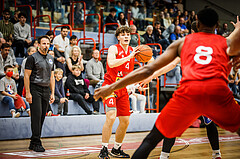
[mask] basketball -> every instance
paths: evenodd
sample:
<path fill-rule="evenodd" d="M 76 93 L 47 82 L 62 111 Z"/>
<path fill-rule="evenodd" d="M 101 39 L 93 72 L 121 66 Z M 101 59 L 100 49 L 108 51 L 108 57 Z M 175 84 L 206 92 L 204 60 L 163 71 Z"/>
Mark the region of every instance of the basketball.
<path fill-rule="evenodd" d="M 135 55 L 135 58 L 140 62 L 144 62 L 144 63 L 149 61 L 152 57 L 153 54 L 152 51 L 151 47 L 147 46 L 149 45 L 140 45 L 140 47 L 138 48 L 140 52 Z"/>

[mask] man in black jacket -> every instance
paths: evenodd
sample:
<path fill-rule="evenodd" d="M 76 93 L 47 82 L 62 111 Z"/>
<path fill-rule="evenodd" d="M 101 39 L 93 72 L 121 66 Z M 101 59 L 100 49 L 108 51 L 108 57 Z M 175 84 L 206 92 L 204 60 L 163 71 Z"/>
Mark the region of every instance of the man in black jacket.
<path fill-rule="evenodd" d="M 81 66 L 79 65 L 73 65 L 72 68 L 73 71 L 71 75 L 69 75 L 66 81 L 65 85 L 65 89 L 69 89 L 70 95 L 70 99 L 71 99 L 77 102 L 84 110 L 88 115 L 93 114 L 99 114 L 99 103 L 98 101 L 96 102 L 93 97 L 90 93 L 84 80 L 80 75 L 81 73 Z M 87 102 L 92 103 L 94 111 L 94 112 L 91 111 L 87 105 L 86 101 Z"/>
<path fill-rule="evenodd" d="M 110 9 L 110 13 L 106 18 L 105 24 L 106 22 L 106 24 L 109 23 L 117 23 L 116 12 L 118 11 L 114 8 L 112 8 Z M 114 30 L 115 31 L 116 30 L 118 26 L 116 25 L 107 25 L 106 28 L 106 32 L 108 32 L 110 30 Z"/>

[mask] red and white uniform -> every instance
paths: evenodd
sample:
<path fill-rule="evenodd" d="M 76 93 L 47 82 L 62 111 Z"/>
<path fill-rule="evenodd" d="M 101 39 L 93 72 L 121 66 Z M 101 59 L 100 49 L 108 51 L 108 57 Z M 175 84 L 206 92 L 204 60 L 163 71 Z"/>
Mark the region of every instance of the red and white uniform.
<path fill-rule="evenodd" d="M 115 91 L 114 90 L 114 95 L 108 96 L 110 97 L 105 98 L 104 103 L 109 107 L 116 107 L 117 109 L 117 116 L 129 116 L 130 114 L 129 109 L 130 111 L 130 105 L 128 93 L 126 88 L 122 88 L 122 89 Z M 130 59 L 130 60 L 119 66 L 111 68 L 110 68 L 107 63 L 107 71 L 104 77 L 104 81 L 103 86 L 111 84 L 122 78 L 132 71 L 133 71 L 134 67 L 134 58 Z M 118 54 L 116 55 L 116 59 L 120 59 L 129 56 L 133 49 L 131 46 L 128 46 L 128 50 L 126 53 L 125 51 L 120 44 L 116 44 L 115 46 L 117 47 Z"/>
<path fill-rule="evenodd" d="M 211 119 L 221 127 L 234 133 L 240 126 L 240 107 L 234 100 L 232 93 L 227 85 L 228 81 L 227 78 L 229 74 L 231 66 L 228 64 L 229 60 L 229 56 L 226 54 L 227 46 L 226 39 L 218 35 L 200 32 L 186 36 L 182 49 L 181 54 L 182 79 L 180 88 L 175 91 L 172 98 L 161 112 L 155 124 L 159 131 L 166 137 L 171 138 L 179 136 L 201 115 L 203 115 Z"/>

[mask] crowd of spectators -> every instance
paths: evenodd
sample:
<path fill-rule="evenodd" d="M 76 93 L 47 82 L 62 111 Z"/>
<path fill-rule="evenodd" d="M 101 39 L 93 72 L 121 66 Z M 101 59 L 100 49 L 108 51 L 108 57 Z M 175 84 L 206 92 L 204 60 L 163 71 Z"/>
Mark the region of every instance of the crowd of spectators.
<path fill-rule="evenodd" d="M 105 32 L 112 33 L 116 30 L 118 26 L 130 26 L 132 35 L 131 36 L 130 46 L 135 47 L 139 44 L 138 41 L 142 44 L 157 43 L 161 45 L 163 53 L 171 43 L 191 33 L 191 24 L 197 19 L 195 11 L 186 11 L 183 6 L 181 0 L 169 4 L 150 1 L 146 2 L 141 0 L 137 1 L 117 1 L 114 3 L 107 3 L 106 11 L 110 13 L 105 19 L 105 23 L 116 23 L 119 25 L 108 25 Z M 68 111 L 68 100 L 66 96 L 66 91 L 69 90 L 70 95 L 69 99 L 75 100 L 84 109 L 87 114 L 99 114 L 99 101 L 95 102 L 88 89 L 90 83 L 94 89 L 96 85 L 103 80 L 104 74 L 104 67 L 99 58 L 99 50 L 96 49 L 92 51 L 92 58 L 88 61 L 84 61 L 81 49 L 77 44 L 78 37 L 74 35 L 69 38 L 67 36 L 69 32 L 68 26 L 62 26 L 60 34 L 55 37 L 53 31 L 49 31 L 45 34 L 51 39 L 49 53 L 54 57 L 56 86 L 55 89 L 55 102 L 58 106 L 58 115 L 66 115 Z M 0 57 L 0 74 L 1 82 L 6 82 L 7 73 L 9 68 L 3 69 L 7 66 L 12 66 L 13 72 L 10 83 L 15 83 L 15 86 L 7 86 L 16 94 L 24 97 L 24 69 L 26 62 L 26 57 L 30 56 L 38 50 L 38 40 L 32 39 L 30 26 L 27 22 L 28 16 L 24 13 L 17 10 L 12 17 L 9 9 L 3 10 L 3 16 L 0 22 L 0 46 L 1 50 Z M 233 69 L 229 77 L 229 87 L 233 90 L 234 96 L 238 97 L 240 86 L 238 70 Z M 83 25 L 83 7 L 80 3 L 76 5 L 74 18 L 76 25 Z M 173 70 L 167 73 L 168 76 L 175 76 L 177 85 L 181 78 L 181 67 L 179 63 Z M 227 37 L 231 32 L 228 28 L 228 24 L 224 23 L 215 33 Z M 99 10 L 99 1 L 93 0 L 94 3 L 87 5 L 88 11 L 94 13 Z M 159 10 L 156 17 L 154 25 L 145 18 L 153 18 L 153 5 L 158 6 Z M 130 91 L 133 102 L 137 100 L 147 101 L 141 96 L 136 94 L 135 89 Z M 161 48 L 157 45 L 150 45 L 153 50 L 153 55 L 155 59 L 158 55 Z M 9 103 L 9 109 L 13 117 L 20 117 L 17 113 L 18 110 L 14 108 Z M 94 22 L 96 28 L 96 20 L 94 16 L 89 16 L 87 19 L 90 23 Z M 20 66 L 15 59 L 19 57 L 24 58 Z M 92 113 L 86 103 L 92 103 L 94 111 Z M 1 92 L 6 92 L 5 88 L 1 88 L 0 96 L 8 96 L 8 95 Z M 61 10 L 61 6 L 54 5 L 53 10 Z M 131 19 L 126 19 L 129 9 L 131 12 Z M 1 98 L 2 102 L 12 102 L 12 100 Z M 145 30 L 145 33 L 139 36 L 138 32 Z M 135 103 L 133 105 L 134 112 L 137 112 Z M 9 97 L 15 99 L 11 93 Z M 140 112 L 144 112 L 142 106 Z M 51 107 L 48 112 L 52 112 Z"/>

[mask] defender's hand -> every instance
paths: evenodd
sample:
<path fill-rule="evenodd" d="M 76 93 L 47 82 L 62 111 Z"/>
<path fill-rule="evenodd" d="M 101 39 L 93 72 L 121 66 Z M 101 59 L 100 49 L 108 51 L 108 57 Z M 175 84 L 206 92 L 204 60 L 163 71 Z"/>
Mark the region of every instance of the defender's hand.
<path fill-rule="evenodd" d="M 113 90 L 111 89 L 110 85 L 105 85 L 107 86 L 104 86 L 95 90 L 94 94 L 94 98 L 96 102 L 99 98 L 102 98 L 103 99 L 112 94 Z"/>

